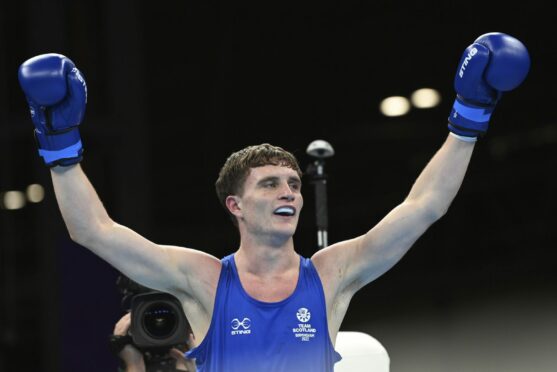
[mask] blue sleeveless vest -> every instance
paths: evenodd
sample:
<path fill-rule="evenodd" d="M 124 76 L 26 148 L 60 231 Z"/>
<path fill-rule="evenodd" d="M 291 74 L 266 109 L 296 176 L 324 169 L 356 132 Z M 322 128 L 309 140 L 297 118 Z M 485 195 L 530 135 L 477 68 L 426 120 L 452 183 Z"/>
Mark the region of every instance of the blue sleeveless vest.
<path fill-rule="evenodd" d="M 334 364 L 341 359 L 340 354 L 335 351 L 329 336 L 325 300 L 321 281 L 310 259 L 300 257 L 300 268 L 298 281 L 295 291 L 287 298 L 279 302 L 269 303 L 259 301 L 249 296 L 244 290 L 240 282 L 233 254 L 221 259 L 222 265 L 211 323 L 206 336 L 200 345 L 187 353 L 187 357 L 196 359 L 197 371 L 208 372 L 333 372 Z"/>

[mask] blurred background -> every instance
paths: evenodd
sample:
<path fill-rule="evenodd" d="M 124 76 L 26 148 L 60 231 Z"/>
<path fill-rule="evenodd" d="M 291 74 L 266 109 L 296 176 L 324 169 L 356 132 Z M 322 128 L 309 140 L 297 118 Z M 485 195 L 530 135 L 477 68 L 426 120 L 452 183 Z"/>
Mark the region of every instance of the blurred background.
<path fill-rule="evenodd" d="M 108 350 L 107 339 L 123 312 L 116 284 L 117 272 L 105 262 L 70 241 L 55 202 L 49 172 L 37 155 L 28 109 L 17 80 L 18 65 L 36 54 L 57 52 L 72 58 L 88 82 L 89 96 L 86 118 L 80 128 L 85 148 L 83 166 L 113 219 L 156 242 L 197 248 L 220 258 L 238 249 L 238 236 L 215 197 L 214 182 L 227 155 L 248 145 L 269 142 L 294 152 L 304 170 L 311 161 L 304 150 L 315 139 L 327 140 L 336 150 L 335 156 L 327 160 L 330 244 L 363 234 L 404 199 L 416 177 L 447 136 L 446 120 L 454 99 L 453 79 L 462 51 L 480 35 L 496 30 L 519 38 L 529 49 L 533 68 L 521 87 L 504 95 L 492 117 L 490 130 L 478 143 L 464 183 L 448 214 L 428 230 L 398 265 L 356 295 L 340 330 L 366 332 L 380 341 L 390 354 L 392 371 L 555 371 L 557 363 L 556 177 L 557 121 L 555 113 L 556 51 L 552 13 L 544 2 L 529 1 L 513 5 L 494 2 L 426 1 L 403 3 L 390 1 L 178 2 L 24 0 L 0 2 L 0 371 L 116 371 L 117 362 Z M 384 116 L 379 109 L 382 99 L 392 96 L 409 97 L 420 88 L 434 88 L 440 95 L 439 105 L 424 110 L 411 106 L 404 116 Z M 294 242 L 300 255 L 310 256 L 317 250 L 314 193 L 306 179 L 305 206 Z"/>

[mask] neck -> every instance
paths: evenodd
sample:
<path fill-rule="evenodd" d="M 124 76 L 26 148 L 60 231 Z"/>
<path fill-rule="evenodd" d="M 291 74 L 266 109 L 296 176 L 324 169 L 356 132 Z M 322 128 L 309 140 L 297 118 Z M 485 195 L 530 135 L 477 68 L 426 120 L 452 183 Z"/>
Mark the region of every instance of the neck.
<path fill-rule="evenodd" d="M 272 274 L 285 271 L 298 266 L 299 262 L 299 256 L 294 250 L 294 246 L 292 236 L 278 244 L 278 240 L 258 239 L 253 236 L 243 236 L 238 250 L 235 255 L 236 265 L 244 271 L 255 274 Z"/>

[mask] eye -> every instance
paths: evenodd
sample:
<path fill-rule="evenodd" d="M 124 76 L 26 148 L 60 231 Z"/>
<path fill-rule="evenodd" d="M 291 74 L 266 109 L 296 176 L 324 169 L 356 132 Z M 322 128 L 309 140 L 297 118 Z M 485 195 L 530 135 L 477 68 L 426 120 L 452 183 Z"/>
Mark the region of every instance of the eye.
<path fill-rule="evenodd" d="M 290 184 L 291 189 L 294 190 L 299 191 L 301 188 L 301 184 L 296 182 L 294 182 Z"/>

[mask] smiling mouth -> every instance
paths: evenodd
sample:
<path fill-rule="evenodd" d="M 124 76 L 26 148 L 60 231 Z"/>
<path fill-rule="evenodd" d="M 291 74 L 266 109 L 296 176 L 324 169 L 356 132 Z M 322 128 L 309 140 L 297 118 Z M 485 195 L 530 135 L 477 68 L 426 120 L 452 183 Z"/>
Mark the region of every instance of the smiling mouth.
<path fill-rule="evenodd" d="M 296 210 L 294 207 L 288 206 L 278 207 L 274 212 L 274 214 L 279 216 L 286 217 L 291 217 L 295 215 L 296 214 Z"/>

